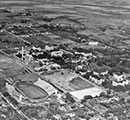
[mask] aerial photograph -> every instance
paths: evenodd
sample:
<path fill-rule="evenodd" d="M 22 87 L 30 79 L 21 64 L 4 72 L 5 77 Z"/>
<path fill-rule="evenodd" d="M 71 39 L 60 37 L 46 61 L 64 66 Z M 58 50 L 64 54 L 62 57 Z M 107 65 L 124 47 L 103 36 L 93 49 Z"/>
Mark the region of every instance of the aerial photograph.
<path fill-rule="evenodd" d="M 130 0 L 0 0 L 0 120 L 130 120 Z"/>

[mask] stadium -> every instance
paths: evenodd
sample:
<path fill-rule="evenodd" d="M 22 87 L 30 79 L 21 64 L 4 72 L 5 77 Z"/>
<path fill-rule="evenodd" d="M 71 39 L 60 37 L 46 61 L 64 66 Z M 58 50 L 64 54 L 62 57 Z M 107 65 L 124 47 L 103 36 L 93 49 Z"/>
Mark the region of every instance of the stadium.
<path fill-rule="evenodd" d="M 26 82 L 18 82 L 16 83 L 15 84 L 15 88 L 23 97 L 24 98 L 28 99 L 32 102 L 41 102 L 39 101 L 44 100 L 48 97 L 48 93 L 43 89 L 36 85 Z"/>

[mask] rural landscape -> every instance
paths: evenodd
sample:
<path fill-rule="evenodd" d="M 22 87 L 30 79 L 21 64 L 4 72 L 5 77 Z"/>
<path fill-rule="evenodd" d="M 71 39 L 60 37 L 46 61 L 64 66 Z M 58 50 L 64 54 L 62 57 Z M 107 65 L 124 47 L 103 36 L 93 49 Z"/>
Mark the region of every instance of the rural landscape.
<path fill-rule="evenodd" d="M 0 120 L 130 120 L 130 0 L 22 0 L 0 0 Z"/>

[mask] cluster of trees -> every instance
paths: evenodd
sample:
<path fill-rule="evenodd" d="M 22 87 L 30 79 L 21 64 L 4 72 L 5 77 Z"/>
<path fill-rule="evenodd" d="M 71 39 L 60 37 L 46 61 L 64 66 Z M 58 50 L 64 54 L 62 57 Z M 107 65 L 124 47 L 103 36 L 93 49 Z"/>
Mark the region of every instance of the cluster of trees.
<path fill-rule="evenodd" d="M 78 52 L 91 53 L 95 54 L 95 49 L 89 48 L 91 49 L 86 49 L 78 47 L 74 47 L 73 50 Z"/>
<path fill-rule="evenodd" d="M 47 25 L 49 24 L 45 24 L 40 27 L 43 27 L 45 29 L 50 30 L 55 30 L 55 33 L 57 31 L 64 32 L 68 32 L 72 34 L 73 33 L 76 33 L 78 30 L 70 26 L 60 26 L 60 24 L 56 25 L 55 24 L 53 25 L 54 24 Z M 52 31 L 52 32 L 53 32 L 54 31 Z M 75 34 L 75 35 L 76 35 L 77 34 Z"/>
<path fill-rule="evenodd" d="M 81 103 L 85 103 L 88 99 L 91 99 L 94 98 L 90 95 L 85 95 L 81 101 Z"/>
<path fill-rule="evenodd" d="M 103 55 L 108 56 L 118 56 L 116 55 L 120 56 L 123 55 L 130 54 L 130 52 L 126 50 L 119 50 L 107 48 L 105 49 L 95 49 L 95 51 L 96 51 L 103 54 Z"/>
<path fill-rule="evenodd" d="M 3 43 L 8 43 L 17 44 L 21 44 L 24 43 L 20 40 L 16 38 L 9 36 L 4 37 L 6 38 L 1 39 L 2 44 Z"/>
<path fill-rule="evenodd" d="M 0 92 L 1 92 L 5 89 L 6 85 L 6 81 L 2 79 L 0 79 Z"/>
<path fill-rule="evenodd" d="M 30 21 L 31 20 L 25 19 L 24 19 L 20 21 L 22 22 L 20 23 L 26 23 Z"/>
<path fill-rule="evenodd" d="M 112 73 L 118 73 L 116 74 L 121 73 L 119 74 L 125 73 L 129 73 L 130 67 L 130 61 L 126 60 L 121 60 L 119 56 L 112 56 L 108 57 L 103 57 L 101 58 L 99 57 L 96 59 L 97 63 L 98 66 L 102 66 L 105 65 L 111 67 L 111 70 L 109 70 L 109 74 L 112 75 Z"/>
<path fill-rule="evenodd" d="M 65 98 L 66 102 L 72 103 L 75 103 L 76 102 L 72 95 L 69 93 L 64 94 L 66 95 L 66 100 Z"/>
<path fill-rule="evenodd" d="M 119 66 L 114 67 L 110 70 L 108 71 L 110 75 L 113 75 L 113 73 L 119 74 L 120 75 L 124 73 L 129 73 L 129 69 L 130 70 L 128 67 L 122 66 L 119 65 Z"/>
<path fill-rule="evenodd" d="M 120 61 L 120 57 L 114 56 L 110 56 L 112 57 L 101 57 L 103 58 L 98 57 L 97 59 L 97 63 L 99 66 L 106 65 L 112 67 L 114 67 L 118 65 Z"/>
<path fill-rule="evenodd" d="M 29 33 L 32 34 L 37 32 L 31 29 L 32 28 L 19 26 L 14 25 L 13 28 L 9 28 L 8 30 L 9 32 L 14 31 L 16 32 L 13 34 L 18 35 L 28 35 Z M 24 20 L 24 22 L 25 22 L 25 21 Z"/>
<path fill-rule="evenodd" d="M 46 22 L 50 22 L 55 19 L 53 18 L 43 17 L 42 20 Z"/>

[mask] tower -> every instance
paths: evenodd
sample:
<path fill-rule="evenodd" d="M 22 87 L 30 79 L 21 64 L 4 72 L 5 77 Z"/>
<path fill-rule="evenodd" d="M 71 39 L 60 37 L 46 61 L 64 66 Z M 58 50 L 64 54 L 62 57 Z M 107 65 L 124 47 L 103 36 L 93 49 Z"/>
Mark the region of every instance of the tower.
<path fill-rule="evenodd" d="M 24 59 L 23 60 L 24 54 L 24 47 L 22 45 L 22 53 L 21 51 L 22 57 L 22 62 Z"/>

